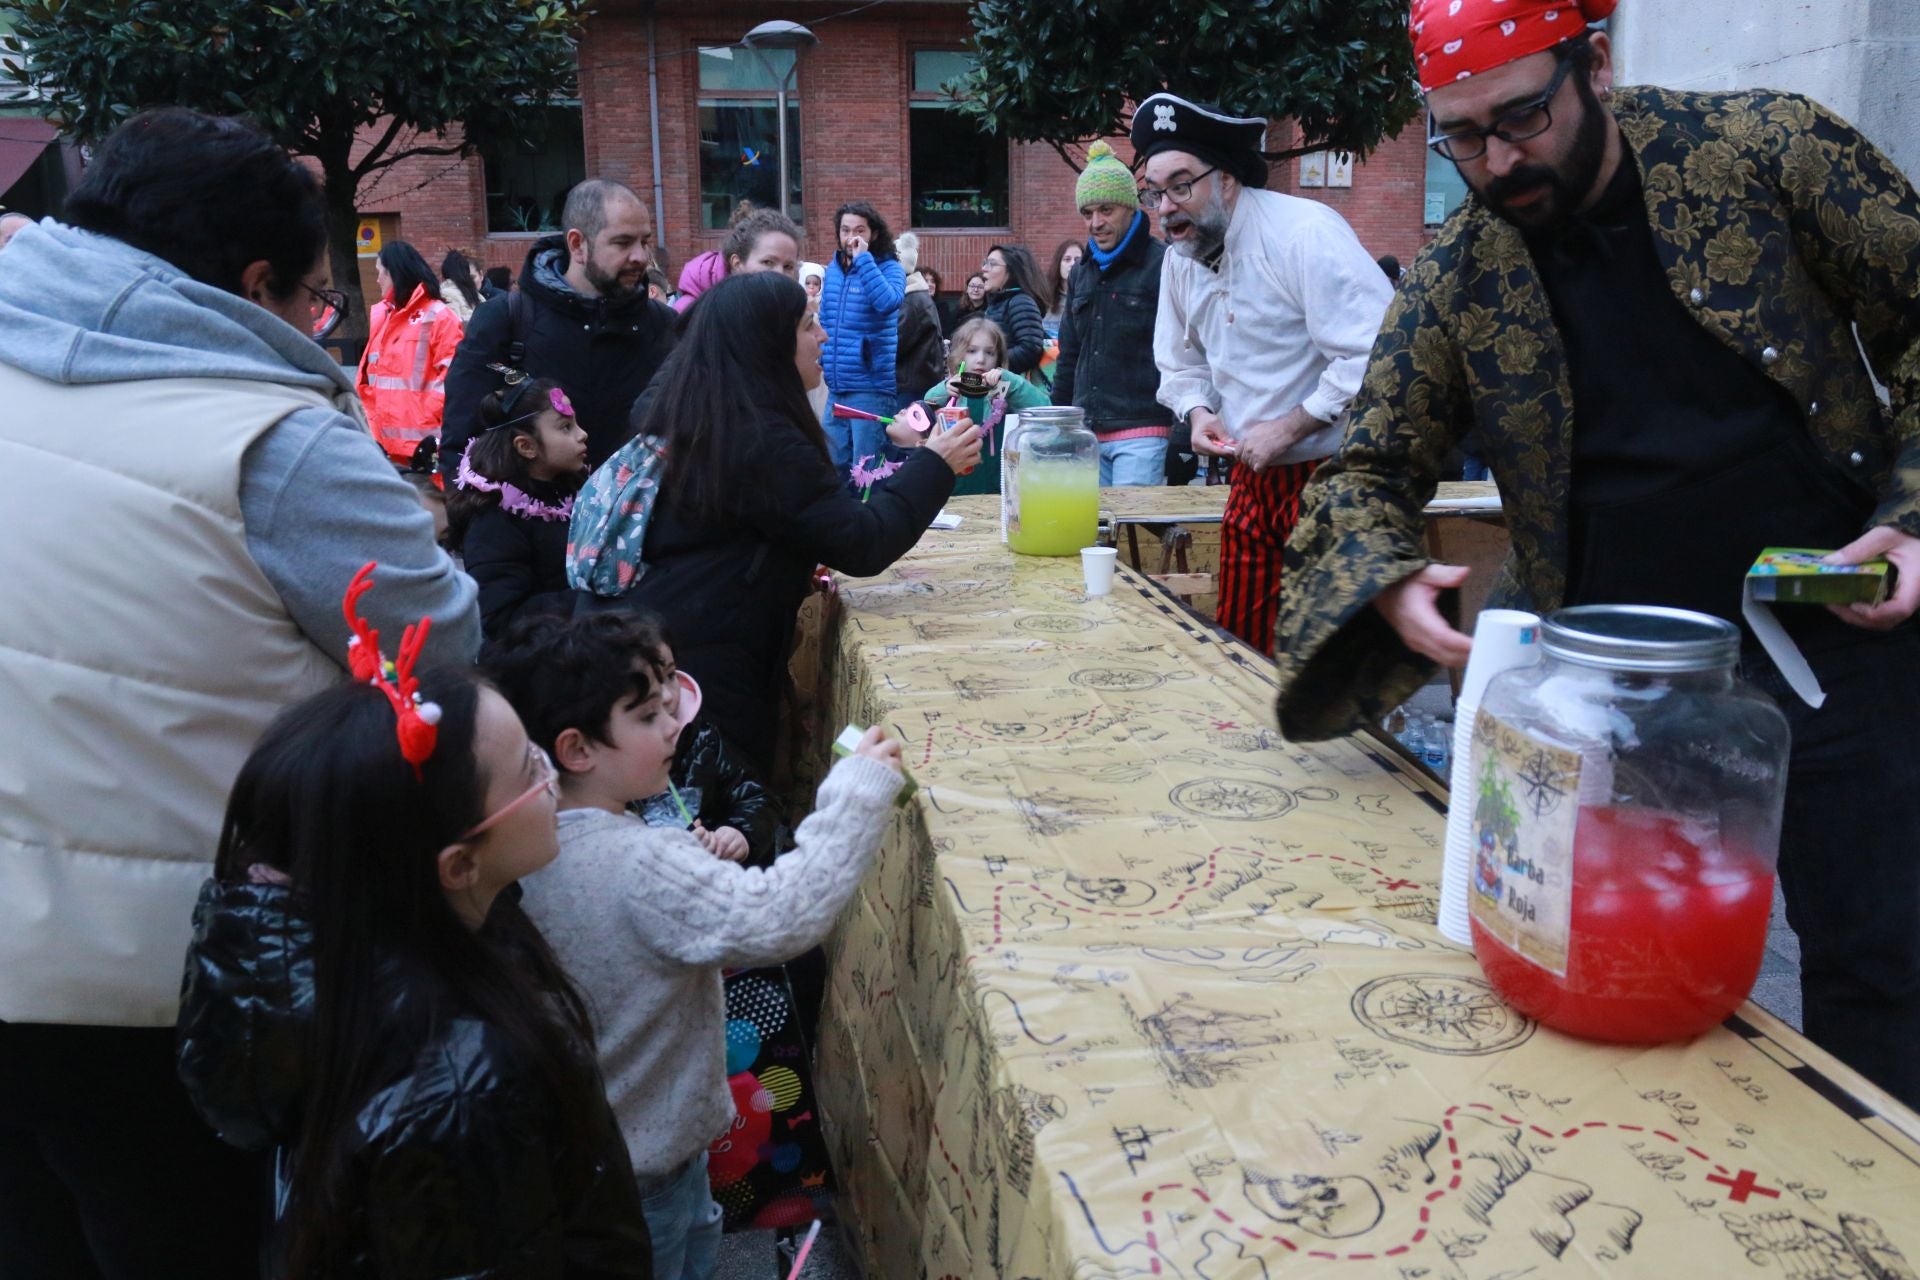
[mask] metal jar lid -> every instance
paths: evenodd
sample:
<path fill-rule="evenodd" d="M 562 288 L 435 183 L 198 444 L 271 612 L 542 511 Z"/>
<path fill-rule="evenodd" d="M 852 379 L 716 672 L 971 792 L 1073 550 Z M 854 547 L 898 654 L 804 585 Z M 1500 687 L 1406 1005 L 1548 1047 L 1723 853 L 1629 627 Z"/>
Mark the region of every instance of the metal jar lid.
<path fill-rule="evenodd" d="M 1730 668 L 1740 656 L 1741 632 L 1733 623 L 1709 615 L 1670 607 L 1602 604 L 1563 608 L 1547 615 L 1542 623 L 1540 637 L 1544 651 L 1555 658 L 1583 665 L 1635 672 L 1676 673 Z"/>

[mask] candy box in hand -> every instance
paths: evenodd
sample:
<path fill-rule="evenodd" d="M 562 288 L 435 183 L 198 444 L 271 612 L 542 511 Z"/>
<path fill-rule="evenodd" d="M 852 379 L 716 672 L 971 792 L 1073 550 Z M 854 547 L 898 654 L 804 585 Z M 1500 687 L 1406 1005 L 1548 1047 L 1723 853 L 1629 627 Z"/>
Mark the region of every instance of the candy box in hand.
<path fill-rule="evenodd" d="M 1752 600 L 1773 603 L 1845 605 L 1853 603 L 1878 604 L 1885 600 L 1889 591 L 1890 565 L 1883 559 L 1852 565 L 1836 565 L 1821 563 L 1829 552 L 1802 548 L 1765 548 L 1748 573 L 1747 584 Z"/>

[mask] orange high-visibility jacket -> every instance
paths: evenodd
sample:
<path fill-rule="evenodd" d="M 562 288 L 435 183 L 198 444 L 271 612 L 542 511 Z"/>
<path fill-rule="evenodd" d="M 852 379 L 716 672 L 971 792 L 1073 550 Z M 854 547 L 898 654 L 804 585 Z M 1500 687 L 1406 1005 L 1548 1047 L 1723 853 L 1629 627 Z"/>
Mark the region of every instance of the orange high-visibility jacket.
<path fill-rule="evenodd" d="M 422 438 L 440 433 L 447 371 L 464 331 L 459 318 L 443 303 L 428 297 L 423 287 L 417 287 L 405 305 L 377 304 L 370 310 L 370 338 L 358 370 L 356 383 L 374 437 L 396 463 L 409 462 Z"/>

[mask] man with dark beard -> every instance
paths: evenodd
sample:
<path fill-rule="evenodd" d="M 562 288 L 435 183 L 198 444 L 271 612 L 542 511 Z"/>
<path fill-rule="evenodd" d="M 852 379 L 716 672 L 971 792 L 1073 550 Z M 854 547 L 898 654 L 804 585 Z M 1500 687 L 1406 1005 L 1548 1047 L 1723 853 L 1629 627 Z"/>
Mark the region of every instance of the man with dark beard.
<path fill-rule="evenodd" d="M 1791 924 L 1801 936 L 1806 1033 L 1909 1105 L 1920 1105 L 1920 781 L 1911 741 L 1920 724 L 1920 636 L 1909 621 L 1920 601 L 1920 197 L 1865 137 L 1818 105 L 1791 94 L 1615 90 L 1608 38 L 1584 26 L 1612 12 L 1615 0 L 1415 0 L 1411 29 L 1437 150 L 1452 159 L 1474 192 L 1403 279 L 1339 450 L 1315 478 L 1287 558 L 1279 725 L 1290 740 L 1322 739 L 1380 719 L 1443 664 L 1463 665 L 1471 642 L 1442 615 L 1467 570 L 1428 562 L 1421 513 L 1448 455 L 1469 433 L 1504 494 L 1514 550 L 1492 603 L 1544 612 L 1569 604 L 1627 603 L 1681 606 L 1740 622 L 1743 573 L 1765 545 L 1838 548 L 1834 561 L 1892 560 L 1898 580 L 1886 604 L 1781 613 L 1827 695 L 1819 710 L 1798 699 L 1749 634 L 1744 674 L 1781 704 L 1794 733 L 1779 866 Z M 1890 408 L 1879 402 L 1869 368 L 1890 391 Z"/>
<path fill-rule="evenodd" d="M 1315 467 L 1339 441 L 1337 423 L 1359 386 L 1367 356 L 1393 290 L 1340 214 L 1316 202 L 1266 191 L 1265 119 L 1234 117 L 1169 93 L 1157 93 L 1142 101 L 1131 122 L 1131 143 L 1144 166 L 1140 205 L 1158 215 L 1162 232 L 1173 248 L 1163 259 L 1153 349 L 1160 376 L 1158 400 L 1189 426 L 1195 454 L 1232 458 L 1232 488 L 1224 518 L 1218 570 L 1218 623 L 1263 652 L 1272 653 L 1283 548 L 1298 516 L 1300 495 Z"/>
<path fill-rule="evenodd" d="M 631 437 L 628 414 L 674 345 L 676 314 L 669 305 L 651 299 L 646 288 L 655 235 L 649 209 L 629 187 L 607 179 L 589 179 L 570 190 L 561 215 L 566 231 L 540 238 L 528 250 L 518 292 L 486 301 L 474 312 L 447 376 L 439 468 L 450 486 L 457 477 L 462 451 L 476 427 L 479 402 L 504 384 L 503 367 L 555 381 L 565 390 L 588 437 L 588 464 L 596 467 Z"/>

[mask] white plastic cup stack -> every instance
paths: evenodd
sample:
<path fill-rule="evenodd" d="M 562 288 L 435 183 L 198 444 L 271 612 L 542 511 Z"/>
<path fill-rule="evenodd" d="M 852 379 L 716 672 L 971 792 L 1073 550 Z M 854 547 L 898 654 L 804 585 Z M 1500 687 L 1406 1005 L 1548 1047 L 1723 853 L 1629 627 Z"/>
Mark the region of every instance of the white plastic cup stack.
<path fill-rule="evenodd" d="M 1081 554 L 1086 591 L 1089 598 L 1105 596 L 1111 593 L 1117 558 L 1117 548 L 1107 547 L 1090 547 L 1082 549 Z"/>
<path fill-rule="evenodd" d="M 1473 757 L 1473 730 L 1481 699 L 1493 677 L 1503 671 L 1533 665 L 1539 658 L 1538 632 L 1540 617 L 1526 611 L 1494 609 L 1479 613 L 1471 652 L 1456 705 L 1448 819 L 1437 927 L 1446 938 L 1462 946 L 1472 946 L 1467 894 L 1472 870 L 1472 822 L 1475 793 L 1475 763 Z"/>

